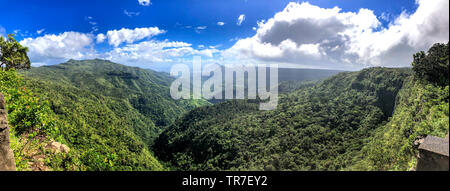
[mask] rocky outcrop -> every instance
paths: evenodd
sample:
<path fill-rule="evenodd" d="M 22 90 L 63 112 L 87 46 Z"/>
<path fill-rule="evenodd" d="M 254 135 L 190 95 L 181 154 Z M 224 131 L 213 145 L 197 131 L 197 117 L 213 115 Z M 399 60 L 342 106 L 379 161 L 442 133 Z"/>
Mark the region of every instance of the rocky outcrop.
<path fill-rule="evenodd" d="M 70 150 L 70 148 L 66 145 L 56 141 L 55 142 L 52 138 L 48 144 L 47 142 L 46 148 L 45 146 L 46 150 L 50 150 L 52 152 L 57 153 L 61 153 L 68 154 Z"/>
<path fill-rule="evenodd" d="M 14 156 L 13 152 L 10 147 L 9 134 L 9 128 L 7 120 L 7 116 L 5 108 L 5 102 L 4 97 L 2 93 L 0 93 L 0 171 L 15 171 L 16 169 Z"/>
<path fill-rule="evenodd" d="M 428 136 L 419 142 L 420 146 L 418 147 L 419 153 L 418 157 L 416 171 L 449 171 L 449 140 L 447 134 L 447 138 L 443 138 L 432 136 Z"/>

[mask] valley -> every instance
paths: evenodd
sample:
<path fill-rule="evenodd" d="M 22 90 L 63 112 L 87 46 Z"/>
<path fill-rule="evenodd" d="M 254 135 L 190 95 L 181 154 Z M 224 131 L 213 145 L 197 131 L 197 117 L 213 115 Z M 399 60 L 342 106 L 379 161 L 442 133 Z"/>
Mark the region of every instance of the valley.
<path fill-rule="evenodd" d="M 448 134 L 449 113 L 448 78 L 448 44 L 437 44 L 421 57 L 416 57 L 411 68 L 395 68 L 375 67 L 353 72 L 303 69 L 280 69 L 279 90 L 279 103 L 276 109 L 268 111 L 258 110 L 260 99 L 224 100 L 187 99 L 174 100 L 170 97 L 169 88 L 175 78 L 166 73 L 122 65 L 105 60 L 70 60 L 65 63 L 16 71 L 2 71 L 0 88 L 6 96 L 9 123 L 12 127 L 11 137 L 18 170 L 30 170 L 28 163 L 33 160 L 21 151 L 29 144 L 34 144 L 37 150 L 45 156 L 44 164 L 51 170 L 115 170 L 124 171 L 147 170 L 270 170 L 319 171 L 356 170 L 407 170 L 415 165 L 415 151 L 411 144 L 418 136 L 433 135 L 442 137 Z M 70 148 L 68 153 L 48 153 L 41 149 L 42 140 L 58 140 Z"/>

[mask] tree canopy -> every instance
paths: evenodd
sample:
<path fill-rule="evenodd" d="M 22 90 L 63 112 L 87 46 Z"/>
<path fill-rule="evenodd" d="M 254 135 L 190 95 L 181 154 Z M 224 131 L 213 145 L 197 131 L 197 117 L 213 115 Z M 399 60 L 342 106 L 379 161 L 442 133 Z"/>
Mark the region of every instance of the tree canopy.
<path fill-rule="evenodd" d="M 28 48 L 23 46 L 18 42 L 14 39 L 14 35 L 13 34 L 9 34 L 7 39 L 0 37 L 0 68 L 8 70 L 13 68 L 16 69 L 29 69 L 30 67 L 30 62 L 29 58 L 27 54 L 28 50 Z"/>
<path fill-rule="evenodd" d="M 423 79 L 430 82 L 440 86 L 445 86 L 449 84 L 449 61 L 448 56 L 449 54 L 448 43 L 446 44 L 436 43 L 428 50 L 427 55 L 423 50 L 413 55 L 414 60 L 412 64 L 415 74 L 419 79 Z"/>

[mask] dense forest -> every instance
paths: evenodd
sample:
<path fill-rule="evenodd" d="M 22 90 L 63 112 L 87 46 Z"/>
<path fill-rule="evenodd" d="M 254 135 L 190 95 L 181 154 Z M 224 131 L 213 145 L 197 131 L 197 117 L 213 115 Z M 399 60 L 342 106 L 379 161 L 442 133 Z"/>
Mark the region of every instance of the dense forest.
<path fill-rule="evenodd" d="M 338 170 L 348 166 L 364 144 L 364 140 L 372 135 L 374 130 L 391 116 L 396 96 L 409 73 L 408 69 L 371 68 L 358 72 L 347 72 L 341 73 L 312 87 L 306 87 L 280 97 L 280 102 L 276 110 L 264 112 L 259 111 L 256 104 L 244 101 L 239 102 L 233 101 L 196 109 L 183 117 L 165 131 L 156 141 L 154 149 L 158 157 L 164 160 L 170 160 L 176 167 L 185 170 L 293 170 Z"/>
<path fill-rule="evenodd" d="M 343 72 L 311 87 L 306 86 L 295 91 L 281 96 L 278 108 L 273 111 L 260 112 L 252 101 L 233 101 L 195 109 L 178 120 L 160 135 L 153 147 L 158 158 L 171 164 L 173 169 L 190 170 L 408 170 L 415 165 L 415 151 L 412 144 L 416 137 L 430 135 L 445 136 L 449 129 L 449 94 L 448 73 L 449 69 L 448 44 L 436 44 L 427 53 L 421 52 L 414 55 L 413 68 L 371 68 L 356 72 Z"/>
<path fill-rule="evenodd" d="M 166 73 L 126 66 L 99 59 L 82 61 L 70 60 L 66 63 L 22 70 L 28 66 L 0 70 L 0 91 L 6 96 L 8 119 L 11 129 L 11 146 L 14 152 L 18 170 L 36 170 L 33 166 L 39 161 L 49 170 L 408 170 L 415 165 L 415 150 L 411 144 L 417 137 L 427 135 L 445 136 L 449 129 L 449 72 L 448 44 L 435 44 L 430 50 L 413 55 L 412 68 L 369 68 L 354 72 L 315 70 L 285 70 L 278 87 L 281 93 L 277 109 L 269 111 L 258 111 L 259 100 L 235 100 L 210 103 L 206 100 L 173 100 L 169 94 L 169 86 L 174 79 Z M 55 140 L 71 149 L 66 152 L 53 152 L 45 145 Z M 301 72 L 312 74 L 298 77 Z"/>
<path fill-rule="evenodd" d="M 48 122 L 53 127 L 50 135 L 59 141 L 68 145 L 72 150 L 67 156 L 60 157 L 46 163 L 54 169 L 91 170 L 153 170 L 162 169 L 161 165 L 154 159 L 148 148 L 165 125 L 174 121 L 176 117 L 193 108 L 210 104 L 203 100 L 184 100 L 176 101 L 170 98 L 168 86 L 173 79 L 167 74 L 132 67 L 128 67 L 101 60 L 76 61 L 72 60 L 66 63 L 52 66 L 35 68 L 20 72 L 20 76 L 13 71 L 2 72 L 2 76 L 14 78 L 18 83 L 9 89 L 14 90 L 27 90 L 30 99 L 38 99 L 36 105 L 45 105 L 46 111 L 45 115 L 53 117 Z M 16 133 L 20 137 L 27 127 L 33 126 L 24 121 L 14 121 L 15 113 L 23 112 L 17 108 L 10 108 L 14 105 L 27 108 L 30 103 L 21 103 L 19 98 L 7 96 L 10 109 L 9 115 L 10 123 L 14 125 Z M 17 162 L 26 168 L 26 158 L 18 157 L 24 159 Z"/>

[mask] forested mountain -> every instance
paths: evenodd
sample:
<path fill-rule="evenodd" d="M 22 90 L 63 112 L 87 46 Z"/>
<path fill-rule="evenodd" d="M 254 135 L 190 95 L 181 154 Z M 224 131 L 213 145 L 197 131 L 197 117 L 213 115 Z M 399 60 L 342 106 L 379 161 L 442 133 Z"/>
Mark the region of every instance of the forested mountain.
<path fill-rule="evenodd" d="M 208 105 L 208 101 L 200 100 L 184 100 L 176 101 L 171 98 L 169 92 L 169 85 L 173 79 L 167 73 L 160 73 L 135 67 L 129 67 L 102 60 L 91 60 L 79 61 L 71 60 L 63 64 L 33 68 L 22 73 L 25 80 L 25 87 L 29 88 L 43 100 L 48 100 L 52 111 L 56 114 L 55 125 L 58 129 L 57 133 L 61 138 L 76 154 L 81 164 L 89 170 L 149 170 L 156 169 L 153 163 L 157 163 L 152 157 L 148 148 L 164 126 L 171 123 L 181 114 L 193 108 L 203 105 Z"/>
<path fill-rule="evenodd" d="M 449 64 L 448 51 L 448 44 L 436 44 L 427 53 L 421 52 L 415 55 L 412 70 L 408 68 L 371 68 L 356 72 L 344 72 L 334 76 L 314 86 L 305 86 L 286 95 L 281 95 L 277 109 L 272 111 L 258 111 L 255 101 L 231 101 L 195 109 L 182 117 L 161 134 L 153 146 L 156 155 L 159 159 L 169 162 L 174 169 L 187 170 L 407 170 L 415 165 L 415 151 L 411 144 L 417 136 L 432 135 L 443 136 L 448 133 L 449 116 L 448 71 Z"/>

